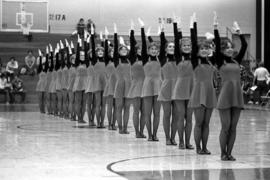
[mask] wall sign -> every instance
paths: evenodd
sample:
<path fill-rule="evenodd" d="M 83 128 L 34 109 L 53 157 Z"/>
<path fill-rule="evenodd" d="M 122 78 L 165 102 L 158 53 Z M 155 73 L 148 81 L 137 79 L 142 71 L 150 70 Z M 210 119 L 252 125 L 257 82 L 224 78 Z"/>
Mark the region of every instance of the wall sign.
<path fill-rule="evenodd" d="M 52 21 L 66 21 L 66 15 L 64 14 L 49 14 L 49 20 Z"/>

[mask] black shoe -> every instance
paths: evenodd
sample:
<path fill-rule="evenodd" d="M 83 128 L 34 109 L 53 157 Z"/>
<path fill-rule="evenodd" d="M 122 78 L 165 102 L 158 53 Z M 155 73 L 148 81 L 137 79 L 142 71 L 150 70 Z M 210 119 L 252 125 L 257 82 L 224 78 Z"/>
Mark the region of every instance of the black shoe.
<path fill-rule="evenodd" d="M 157 141 L 156 142 L 160 140 L 155 136 L 152 137 L 153 141 Z"/>
<path fill-rule="evenodd" d="M 204 154 L 203 150 L 199 149 L 198 150 L 197 148 L 196 153 L 200 155 L 204 155 Z"/>
<path fill-rule="evenodd" d="M 236 161 L 236 159 L 231 155 L 229 155 L 227 156 L 229 161 Z"/>
<path fill-rule="evenodd" d="M 211 153 L 209 150 L 205 149 L 204 148 L 203 153 L 206 155 L 210 155 Z"/>
<path fill-rule="evenodd" d="M 185 145 L 182 143 L 179 144 L 179 149 L 183 149 L 181 150 L 185 149 Z"/>
<path fill-rule="evenodd" d="M 227 155 L 222 155 L 221 158 L 222 161 L 228 161 L 229 160 Z"/>
<path fill-rule="evenodd" d="M 186 149 L 191 150 L 195 149 L 194 148 L 191 144 L 187 144 L 186 147 Z"/>
<path fill-rule="evenodd" d="M 174 139 L 171 139 L 171 144 L 175 146 L 177 145 L 177 144 Z"/>

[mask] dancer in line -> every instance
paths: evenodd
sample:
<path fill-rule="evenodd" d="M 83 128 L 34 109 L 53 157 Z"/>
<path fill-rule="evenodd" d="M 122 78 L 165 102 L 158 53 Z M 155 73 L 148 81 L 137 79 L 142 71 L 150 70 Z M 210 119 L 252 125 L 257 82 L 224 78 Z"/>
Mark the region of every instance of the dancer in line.
<path fill-rule="evenodd" d="M 194 137 L 196 145 L 196 150 L 197 154 L 206 155 L 212 154 L 207 148 L 207 145 L 209 133 L 209 124 L 211 117 L 213 109 L 216 105 L 216 94 L 214 89 L 213 84 L 214 67 L 208 59 L 210 45 L 205 40 L 201 41 L 198 45 L 197 38 L 197 28 L 196 17 L 194 14 L 191 18 L 190 26 L 191 26 L 192 53 L 191 59 L 194 75 L 194 84 L 191 95 L 189 103 L 190 107 L 194 109 L 195 121 L 196 121 L 194 131 Z"/>
<path fill-rule="evenodd" d="M 141 48 L 137 45 L 136 47 L 136 42 L 134 30 L 134 24 L 132 20 L 131 24 L 130 39 L 130 53 L 129 57 L 131 66 L 131 86 L 128 94 L 128 98 L 130 98 L 132 102 L 131 102 L 133 106 L 133 123 L 134 125 L 136 138 L 146 138 L 146 137 L 143 133 L 143 131 L 145 124 L 144 112 L 142 110 L 142 97 L 141 99 L 142 88 L 145 76 L 143 66 L 141 54 Z M 143 30 L 144 24 L 140 19 L 139 20 L 141 27 L 141 31 Z"/>
<path fill-rule="evenodd" d="M 142 27 L 141 35 L 142 41 L 142 57 L 144 68 L 145 78 L 143 84 L 142 90 L 143 106 L 144 118 L 145 120 L 148 133 L 148 141 L 160 141 L 157 137 L 157 131 L 159 126 L 160 118 L 160 103 L 161 102 L 157 101 L 158 94 L 160 90 L 161 80 L 161 68 L 158 55 L 158 47 L 156 43 L 152 41 L 151 42 L 148 46 L 148 49 L 147 47 L 146 40 L 146 36 L 144 32 L 144 28 Z M 151 117 L 153 111 L 153 126 L 152 123 Z M 150 36 L 150 28 L 147 34 L 149 38 Z"/>
<path fill-rule="evenodd" d="M 235 51 L 232 44 L 229 40 L 225 40 L 220 43 L 220 39 L 217 27 L 218 27 L 217 17 L 216 14 L 214 18 L 214 22 L 216 45 L 216 53 L 217 57 L 216 59 L 222 82 L 222 86 L 218 100 L 217 107 L 220 116 L 221 124 L 222 125 L 219 140 L 220 140 L 221 156 L 221 160 L 226 161 L 226 160 L 235 161 L 236 159 L 231 155 L 236 137 L 236 130 L 237 126 L 240 116 L 241 111 L 244 107 L 243 94 L 241 87 L 240 72 L 240 65 L 243 58 L 245 54 L 247 48 L 247 44 L 245 39 L 241 32 L 240 28 L 237 22 L 234 22 L 234 28 L 236 32 L 239 36 L 242 44 L 241 48 L 238 54 L 234 58 L 233 55 Z"/>
<path fill-rule="evenodd" d="M 108 129 L 111 130 L 116 130 L 115 124 L 116 122 L 115 101 L 115 100 L 113 96 L 114 94 L 116 79 L 116 71 L 113 58 L 114 50 L 111 46 L 110 48 L 109 45 L 108 39 L 109 33 L 106 27 L 105 28 L 105 54 L 104 56 L 106 68 L 106 84 L 103 95 L 106 99 L 107 109 Z"/>
<path fill-rule="evenodd" d="M 85 62 L 86 56 L 85 58 L 86 51 L 85 53 L 86 49 L 85 47 L 82 47 L 82 38 L 81 40 L 79 36 L 78 39 L 76 56 L 76 66 L 77 66 L 76 70 L 76 74 L 73 90 L 75 93 L 75 104 L 76 114 L 78 118 L 78 122 L 81 123 L 86 123 L 83 118 L 84 118 L 84 116 L 86 105 L 85 91 L 87 82 L 87 77 L 86 60 Z"/>
<path fill-rule="evenodd" d="M 174 101 L 175 115 L 178 122 L 179 147 L 179 149 L 194 149 L 190 142 L 190 138 L 192 130 L 192 109 L 188 107 L 189 100 L 191 95 L 193 84 L 193 70 L 191 62 L 191 42 L 190 38 L 182 38 L 182 33 L 181 29 L 176 26 L 182 22 L 177 22 L 177 18 L 174 18 L 174 25 L 175 47 L 175 56 L 177 68 L 178 69 L 177 74 L 177 78 L 172 97 L 173 101 Z M 184 139 L 184 134 L 185 136 L 185 142 Z M 178 46 L 181 45 L 181 47 Z"/>
<path fill-rule="evenodd" d="M 39 80 L 36 87 L 36 91 L 38 92 L 39 106 L 40 111 L 41 113 L 45 113 L 46 94 L 47 93 L 45 93 L 47 81 L 48 59 L 48 47 L 46 47 L 46 58 L 44 57 L 42 51 L 41 53 L 39 49 L 40 54 L 39 59 L 39 65 L 37 71 L 37 72 L 39 76 Z"/>
<path fill-rule="evenodd" d="M 160 54 L 159 57 L 160 57 L 161 71 L 162 82 L 161 87 L 159 94 L 158 99 L 161 103 L 163 108 L 163 126 L 165 134 L 166 140 L 166 145 L 177 145 L 175 141 L 175 137 L 177 130 L 177 120 L 175 117 L 175 110 L 172 99 L 172 96 L 176 81 L 177 70 L 174 53 L 175 51 L 175 44 L 172 42 L 167 42 L 164 31 L 164 24 L 162 23 L 160 36 L 161 42 Z"/>
<path fill-rule="evenodd" d="M 118 43 L 117 28 L 115 24 L 114 25 L 114 61 L 116 69 L 116 82 L 114 94 L 116 111 L 116 116 L 118 124 L 119 132 L 121 134 L 130 134 L 127 130 L 129 115 L 130 101 L 127 96 L 131 85 L 130 68 L 130 64 L 128 59 L 128 55 L 129 51 L 127 47 L 124 43 L 124 42 L 123 38 L 118 49 Z"/>

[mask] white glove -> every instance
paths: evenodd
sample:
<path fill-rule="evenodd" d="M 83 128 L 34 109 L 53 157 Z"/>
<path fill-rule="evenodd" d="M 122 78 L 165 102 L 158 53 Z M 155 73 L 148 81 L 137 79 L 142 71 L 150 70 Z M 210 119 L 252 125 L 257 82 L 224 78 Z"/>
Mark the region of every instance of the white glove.
<path fill-rule="evenodd" d="M 102 42 L 103 38 L 103 34 L 101 30 L 99 36 L 100 34 L 100 39 Z"/>
<path fill-rule="evenodd" d="M 117 26 L 114 22 L 114 33 L 117 33 Z"/>
<path fill-rule="evenodd" d="M 60 41 L 60 49 L 64 49 L 64 46 L 61 40 Z"/>
<path fill-rule="evenodd" d="M 130 30 L 134 30 L 135 28 L 134 29 L 135 26 L 133 20 L 131 20 Z"/>
<path fill-rule="evenodd" d="M 215 38 L 214 35 L 209 32 L 206 32 L 205 35 L 206 39 L 209 40 L 213 40 Z"/>
<path fill-rule="evenodd" d="M 73 49 L 74 49 L 74 45 L 72 40 L 71 43 L 70 47 Z"/>
<path fill-rule="evenodd" d="M 239 33 L 241 29 L 240 28 L 240 27 L 237 22 L 238 21 L 234 21 L 232 29 L 237 32 Z"/>
<path fill-rule="evenodd" d="M 51 44 L 49 44 L 50 50 L 50 52 L 53 52 L 53 49 Z"/>
<path fill-rule="evenodd" d="M 145 27 L 143 26 L 145 25 L 141 18 L 138 18 L 139 23 L 141 27 Z"/>
<path fill-rule="evenodd" d="M 193 14 L 193 21 L 196 22 L 197 22 L 197 18 L 196 13 L 195 11 Z"/>
<path fill-rule="evenodd" d="M 92 22 L 91 24 L 91 35 L 94 35 L 95 30 Z"/>
<path fill-rule="evenodd" d="M 150 26 L 147 30 L 146 35 L 147 37 L 151 36 L 151 28 Z"/>
<path fill-rule="evenodd" d="M 105 38 L 106 40 L 107 38 L 108 40 L 109 32 L 106 26 L 105 27 L 105 32 L 104 30 Z"/>
<path fill-rule="evenodd" d="M 190 18 L 190 29 L 193 29 L 194 27 L 194 20 L 192 19 L 194 19 L 192 15 Z"/>
<path fill-rule="evenodd" d="M 46 54 L 49 54 L 49 48 L 50 47 L 46 46 Z"/>
<path fill-rule="evenodd" d="M 124 38 L 121 36 L 119 38 L 119 42 L 120 44 L 125 46 Z"/>
<path fill-rule="evenodd" d="M 161 33 L 161 28 L 162 27 L 158 26 L 158 30 L 157 35 L 159 36 Z"/>
<path fill-rule="evenodd" d="M 214 11 L 214 15 L 213 22 L 214 27 L 217 28 L 218 24 L 218 17 L 216 11 Z"/>
<path fill-rule="evenodd" d="M 42 56 L 41 50 L 39 48 L 38 51 L 39 56 Z"/>
<path fill-rule="evenodd" d="M 65 39 L 66 47 L 69 47 L 69 43 L 68 43 L 67 39 Z"/>

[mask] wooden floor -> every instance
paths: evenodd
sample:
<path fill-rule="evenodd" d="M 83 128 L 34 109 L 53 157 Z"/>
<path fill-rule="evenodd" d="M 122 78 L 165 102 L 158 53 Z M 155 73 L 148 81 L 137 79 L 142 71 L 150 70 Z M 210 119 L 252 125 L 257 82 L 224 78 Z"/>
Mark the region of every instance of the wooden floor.
<path fill-rule="evenodd" d="M 166 146 L 162 124 L 161 122 L 158 133 L 159 142 L 148 142 L 144 139 L 135 139 L 134 130 L 132 126 L 132 119 L 130 119 L 129 126 L 130 135 L 121 135 L 116 131 L 109 131 L 105 129 L 90 128 L 86 125 L 79 125 L 75 122 L 58 118 L 51 116 L 40 114 L 36 105 L 27 104 L 29 105 L 14 105 L 12 106 L 0 105 L 0 180 L 74 180 L 113 179 L 129 179 L 133 180 L 138 179 L 157 180 L 161 179 L 168 180 L 268 180 L 270 179 L 270 112 L 263 110 L 246 110 L 242 112 L 240 122 L 239 122 L 236 142 L 233 154 L 238 160 L 234 162 L 224 162 L 220 161 L 220 154 L 218 137 L 220 129 L 220 121 L 216 110 L 213 114 L 210 126 L 209 149 L 213 154 L 209 156 L 197 156 L 194 150 L 180 150 L 175 146 Z M 191 142 L 194 144 L 193 136 Z"/>

